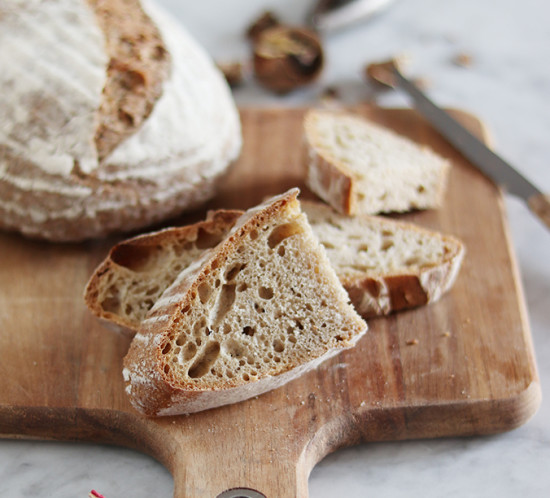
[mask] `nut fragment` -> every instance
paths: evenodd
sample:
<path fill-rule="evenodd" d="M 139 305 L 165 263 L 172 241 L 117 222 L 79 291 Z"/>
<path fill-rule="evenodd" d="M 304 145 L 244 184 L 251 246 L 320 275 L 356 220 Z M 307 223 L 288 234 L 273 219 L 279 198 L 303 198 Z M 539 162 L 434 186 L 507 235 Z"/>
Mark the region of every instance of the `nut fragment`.
<path fill-rule="evenodd" d="M 455 65 L 463 67 L 469 67 L 473 64 L 473 59 L 471 55 L 464 53 L 459 53 L 454 57 L 452 61 Z"/>
<path fill-rule="evenodd" d="M 280 25 L 263 30 L 259 35 L 254 44 L 254 58 L 253 62 L 254 72 L 259 82 L 266 87 L 278 93 L 286 93 L 298 87 L 313 82 L 319 75 L 323 66 L 323 52 L 320 40 L 314 32 L 305 28 Z"/>
<path fill-rule="evenodd" d="M 271 11 L 266 11 L 255 21 L 249 27 L 246 32 L 247 38 L 255 42 L 261 33 L 265 30 L 276 26 L 280 24 L 278 19 Z"/>
<path fill-rule="evenodd" d="M 217 63 L 218 67 L 224 76 L 226 80 L 231 87 L 235 87 L 240 85 L 244 82 L 244 77 L 243 64 L 239 62 L 233 62 L 229 63 Z"/>
<path fill-rule="evenodd" d="M 407 57 L 401 55 L 382 62 L 377 62 L 368 64 L 365 69 L 365 75 L 367 79 L 383 86 L 391 87 L 395 87 L 395 79 L 393 73 L 394 69 L 400 70 L 407 61 Z"/>

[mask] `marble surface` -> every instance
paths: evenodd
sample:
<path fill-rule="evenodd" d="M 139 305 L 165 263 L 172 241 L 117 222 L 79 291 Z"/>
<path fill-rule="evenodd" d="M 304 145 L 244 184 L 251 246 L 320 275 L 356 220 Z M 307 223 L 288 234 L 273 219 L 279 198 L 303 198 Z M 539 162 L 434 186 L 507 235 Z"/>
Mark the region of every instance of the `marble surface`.
<path fill-rule="evenodd" d="M 548 27 L 550 4 L 544 0 L 396 0 L 389 10 L 370 21 L 324 37 L 328 63 L 319 84 L 282 98 L 273 96 L 251 83 L 234 93 L 239 105 L 300 105 L 315 102 L 329 84 L 345 91 L 348 102 L 374 97 L 383 106 L 407 106 L 409 100 L 395 92 L 376 96 L 361 80 L 363 63 L 403 52 L 410 56 L 409 74 L 427 79 L 429 94 L 441 105 L 469 110 L 483 119 L 492 133 L 497 151 L 543 190 L 550 193 L 550 64 L 550 31 Z M 343 494 L 350 498 L 367 496 L 484 497 L 548 496 L 550 492 L 550 305 L 550 235 L 519 201 L 507 196 L 506 205 L 525 292 L 544 399 L 537 414 L 524 426 L 505 434 L 483 438 L 430 440 L 364 445 L 336 452 L 317 464 L 310 477 L 310 497 L 323 498 Z M 173 486 L 170 474 L 152 458 L 126 449 L 95 445 L 36 441 L 4 440 L 0 442 L 0 497 L 85 497 L 93 487 L 109 498 L 125 496 L 146 497 L 171 497 Z M 217 60 L 244 58 L 249 51 L 242 35 L 245 25 L 267 6 L 289 22 L 300 23 L 312 2 L 295 0 L 247 1 L 202 0 L 198 2 L 160 1 L 179 18 Z M 457 66 L 452 60 L 461 52 L 472 56 L 470 67 Z"/>

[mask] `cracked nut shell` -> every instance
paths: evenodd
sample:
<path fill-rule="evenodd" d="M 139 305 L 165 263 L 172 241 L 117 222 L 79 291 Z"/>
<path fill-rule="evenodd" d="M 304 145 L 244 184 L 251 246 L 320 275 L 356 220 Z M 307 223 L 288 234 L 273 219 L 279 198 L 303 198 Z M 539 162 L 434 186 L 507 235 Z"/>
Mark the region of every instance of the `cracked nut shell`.
<path fill-rule="evenodd" d="M 286 93 L 296 88 L 313 82 L 319 75 L 323 67 L 324 59 L 323 50 L 319 37 L 312 31 L 306 28 L 280 25 L 263 30 L 257 38 L 254 47 L 253 67 L 256 78 L 262 85 L 278 93 Z"/>

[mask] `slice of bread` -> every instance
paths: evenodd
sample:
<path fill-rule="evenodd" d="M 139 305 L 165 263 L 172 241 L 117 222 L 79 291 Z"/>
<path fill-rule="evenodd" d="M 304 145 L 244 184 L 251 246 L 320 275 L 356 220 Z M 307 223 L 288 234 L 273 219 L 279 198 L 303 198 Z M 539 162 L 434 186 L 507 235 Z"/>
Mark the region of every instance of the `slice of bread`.
<path fill-rule="evenodd" d="M 297 199 L 298 190 L 294 189 L 244 213 L 225 239 L 182 272 L 156 303 L 143 321 L 124 360 L 123 372 L 131 402 L 141 412 L 148 415 L 172 415 L 199 411 L 243 400 L 273 389 L 302 374 L 343 349 L 351 347 L 367 329 L 367 325 L 355 312 L 326 255 L 313 233 Z"/>
<path fill-rule="evenodd" d="M 214 247 L 222 240 L 242 214 L 242 211 L 219 210 L 211 214 L 208 219 L 189 226 L 174 227 L 128 239 L 114 246 L 105 259 L 97 268 L 87 284 L 84 297 L 88 308 L 111 328 L 130 335 L 134 335 L 144 317 L 168 286 L 175 280 L 179 273 L 200 257 L 206 249 Z"/>
<path fill-rule="evenodd" d="M 371 122 L 360 116 L 340 111 L 322 110 L 311 110 L 306 115 L 304 123 L 305 138 L 309 154 L 307 182 L 312 191 L 338 211 L 345 214 L 373 214 L 387 212 L 403 212 L 415 209 L 435 208 L 441 205 L 444 195 L 450 163 L 426 147 L 421 146 L 404 137 Z"/>
<path fill-rule="evenodd" d="M 328 206 L 319 203 L 303 202 L 302 206 L 316 235 L 327 251 L 329 258 L 357 311 L 365 318 L 387 314 L 391 312 L 422 305 L 438 300 L 453 284 L 458 274 L 465 251 L 463 243 L 454 237 L 419 227 L 411 223 L 401 222 L 386 218 L 366 215 L 351 217 L 337 213 Z"/>
<path fill-rule="evenodd" d="M 451 236 L 421 228 L 416 225 L 380 217 L 364 215 L 353 217 L 338 214 L 329 207 L 320 203 L 302 201 L 302 206 L 317 237 L 325 247 L 330 260 L 358 312 L 365 318 L 383 315 L 436 301 L 452 286 L 458 274 L 465 251 L 461 241 Z M 94 272 L 85 290 L 85 300 L 88 308 L 110 328 L 134 335 L 145 316 L 159 297 L 176 278 L 179 273 L 204 254 L 204 250 L 213 247 L 225 237 L 243 212 L 236 210 L 211 211 L 206 220 L 189 226 L 174 227 L 136 237 L 117 244 Z"/>

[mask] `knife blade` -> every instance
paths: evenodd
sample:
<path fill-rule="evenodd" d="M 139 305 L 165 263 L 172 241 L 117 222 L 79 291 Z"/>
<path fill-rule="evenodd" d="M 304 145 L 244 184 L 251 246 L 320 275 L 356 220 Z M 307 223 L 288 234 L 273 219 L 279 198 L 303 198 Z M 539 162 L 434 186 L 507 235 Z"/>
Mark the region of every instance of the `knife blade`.
<path fill-rule="evenodd" d="M 411 81 L 404 76 L 399 68 L 396 60 L 370 65 L 368 73 L 371 77 L 380 83 L 398 88 L 406 92 L 412 99 L 417 110 L 458 150 L 483 173 L 498 185 L 502 186 L 506 191 L 524 200 L 532 212 L 550 229 L 550 195 L 543 193 L 508 163 L 490 149 L 480 140 L 466 129 L 444 110 L 436 105 Z"/>
<path fill-rule="evenodd" d="M 394 1 L 395 0 L 318 0 L 308 17 L 308 22 L 310 26 L 316 30 L 326 32 L 340 29 L 354 23 L 367 19 L 371 17 Z"/>

